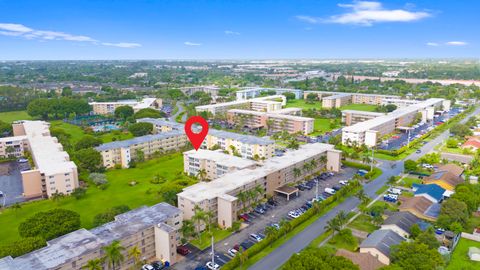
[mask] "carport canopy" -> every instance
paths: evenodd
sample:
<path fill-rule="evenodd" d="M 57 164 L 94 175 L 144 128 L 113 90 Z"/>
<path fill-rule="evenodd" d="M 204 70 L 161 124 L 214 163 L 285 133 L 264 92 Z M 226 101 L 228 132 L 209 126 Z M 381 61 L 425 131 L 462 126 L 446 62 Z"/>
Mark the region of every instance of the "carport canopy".
<path fill-rule="evenodd" d="M 399 130 L 402 131 L 414 130 L 412 129 L 414 128 L 410 127 L 400 126 L 396 128 Z"/>
<path fill-rule="evenodd" d="M 298 192 L 299 192 L 298 188 L 289 186 L 287 184 L 276 189 L 275 190 L 276 193 L 282 194 L 287 196 L 287 201 L 288 201 L 291 195 L 294 194 L 297 196 L 298 196 Z"/>

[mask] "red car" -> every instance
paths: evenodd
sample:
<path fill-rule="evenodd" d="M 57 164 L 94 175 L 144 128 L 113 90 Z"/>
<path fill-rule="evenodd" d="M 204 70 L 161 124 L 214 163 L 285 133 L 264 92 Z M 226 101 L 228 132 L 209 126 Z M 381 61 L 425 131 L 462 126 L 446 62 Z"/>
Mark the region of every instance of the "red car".
<path fill-rule="evenodd" d="M 249 220 L 249 219 L 248 215 L 244 214 L 240 214 L 242 215 L 239 215 L 239 218 L 243 220 L 248 222 Z"/>
<path fill-rule="evenodd" d="M 177 253 L 178 253 L 184 256 L 188 255 L 191 251 L 185 246 L 181 246 L 177 247 Z"/>

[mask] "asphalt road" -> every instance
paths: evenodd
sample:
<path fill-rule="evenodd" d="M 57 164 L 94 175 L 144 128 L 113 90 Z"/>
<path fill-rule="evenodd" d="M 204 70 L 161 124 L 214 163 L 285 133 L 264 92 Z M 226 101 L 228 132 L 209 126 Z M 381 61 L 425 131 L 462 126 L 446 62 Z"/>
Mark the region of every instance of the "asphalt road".
<path fill-rule="evenodd" d="M 183 104 L 184 103 L 178 102 L 176 102 L 176 106 L 178 109 L 178 110 L 175 114 L 170 117 L 174 122 L 176 118 L 180 113 L 181 113 L 185 111 Z M 185 122 L 186 120 L 187 115 L 185 113 L 182 117 L 182 122 Z"/>
<path fill-rule="evenodd" d="M 311 241 L 325 232 L 325 227 L 327 222 L 334 217 L 342 210 L 346 212 L 354 210 L 359 204 L 359 200 L 354 197 L 350 197 L 309 226 L 304 230 L 296 235 L 291 239 L 258 262 L 248 269 L 254 270 L 275 269 L 280 268 L 291 256 L 308 246 Z M 395 162 L 396 166 L 391 168 L 393 162 L 383 161 L 378 161 L 377 166 L 384 172 L 381 176 L 371 182 L 364 185 L 365 193 L 372 198 L 376 197 L 375 192 L 383 186 L 391 176 L 396 176 L 401 174 L 403 167 L 403 160 Z M 434 148 L 438 144 L 445 140 L 450 135 L 448 130 L 421 147 L 421 153 L 413 153 L 406 158 L 416 160 Z M 480 113 L 480 108 L 477 109 L 460 122 L 465 123 L 469 117 Z"/>

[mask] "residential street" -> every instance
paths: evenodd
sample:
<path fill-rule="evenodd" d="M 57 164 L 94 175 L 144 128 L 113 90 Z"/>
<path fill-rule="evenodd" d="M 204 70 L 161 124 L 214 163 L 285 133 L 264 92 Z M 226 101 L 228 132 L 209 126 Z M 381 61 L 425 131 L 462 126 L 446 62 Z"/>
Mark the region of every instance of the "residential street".
<path fill-rule="evenodd" d="M 325 232 L 326 223 L 338 213 L 342 210 L 348 212 L 353 210 L 359 205 L 359 201 L 356 197 L 351 197 L 320 218 L 311 225 L 284 244 L 248 269 L 254 270 L 275 269 L 280 268 L 293 254 L 299 252 L 307 246 L 314 239 Z M 365 193 L 372 198 L 378 196 L 374 193 L 383 186 L 391 176 L 397 176 L 402 172 L 403 166 L 403 160 L 395 162 L 396 166 L 392 169 L 391 166 L 394 162 L 384 161 L 383 160 L 376 164 L 383 172 L 381 176 L 374 180 L 364 186 Z M 421 147 L 421 153 L 413 153 L 406 158 L 416 160 L 433 149 L 438 144 L 445 140 L 449 135 L 449 129 Z M 463 123 L 470 117 L 480 113 L 480 107 L 471 113 L 460 122 Z"/>

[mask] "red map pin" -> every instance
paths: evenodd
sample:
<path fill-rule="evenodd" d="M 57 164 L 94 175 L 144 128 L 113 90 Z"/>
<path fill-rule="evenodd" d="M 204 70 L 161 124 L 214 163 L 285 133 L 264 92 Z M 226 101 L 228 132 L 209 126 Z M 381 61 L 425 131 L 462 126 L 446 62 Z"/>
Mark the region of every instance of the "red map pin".
<path fill-rule="evenodd" d="M 185 132 L 191 143 L 196 150 L 198 150 L 202 143 L 208 133 L 209 126 L 208 123 L 203 117 L 199 116 L 191 116 L 186 122 L 184 128 Z M 196 123 L 200 125 L 203 129 L 198 133 L 196 133 L 192 131 L 192 125 Z"/>

